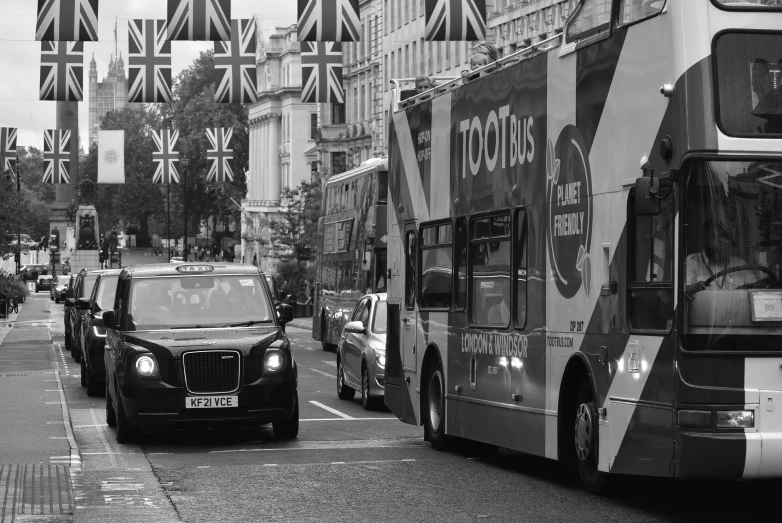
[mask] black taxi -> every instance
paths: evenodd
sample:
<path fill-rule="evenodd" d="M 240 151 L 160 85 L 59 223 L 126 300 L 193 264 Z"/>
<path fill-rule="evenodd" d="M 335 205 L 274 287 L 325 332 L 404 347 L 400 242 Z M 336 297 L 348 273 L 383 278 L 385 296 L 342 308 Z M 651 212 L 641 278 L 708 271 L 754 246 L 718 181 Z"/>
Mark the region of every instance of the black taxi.
<path fill-rule="evenodd" d="M 265 277 L 255 266 L 243 264 L 188 263 L 134 266 L 126 268 L 119 274 L 113 309 L 102 313 L 107 335 L 104 354 L 106 369 L 106 421 L 111 426 L 116 426 L 117 442 L 128 442 L 139 434 L 140 429 L 186 429 L 198 425 L 209 427 L 224 423 L 247 426 L 272 423 L 275 438 L 294 438 L 298 435 L 299 413 L 297 390 L 297 365 L 282 326 L 293 318 L 292 307 L 282 304 L 275 309 Z"/>

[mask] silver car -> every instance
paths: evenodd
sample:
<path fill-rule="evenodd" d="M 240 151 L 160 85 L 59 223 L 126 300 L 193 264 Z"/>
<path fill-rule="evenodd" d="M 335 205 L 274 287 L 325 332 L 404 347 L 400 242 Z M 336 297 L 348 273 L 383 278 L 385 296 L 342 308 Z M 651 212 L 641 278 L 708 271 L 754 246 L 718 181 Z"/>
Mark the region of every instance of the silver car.
<path fill-rule="evenodd" d="M 384 394 L 386 354 L 387 293 L 365 295 L 359 300 L 351 315 L 350 320 L 343 328 L 337 352 L 337 391 L 340 399 L 352 400 L 357 390 L 361 390 L 362 406 L 367 410 L 381 406 Z"/>

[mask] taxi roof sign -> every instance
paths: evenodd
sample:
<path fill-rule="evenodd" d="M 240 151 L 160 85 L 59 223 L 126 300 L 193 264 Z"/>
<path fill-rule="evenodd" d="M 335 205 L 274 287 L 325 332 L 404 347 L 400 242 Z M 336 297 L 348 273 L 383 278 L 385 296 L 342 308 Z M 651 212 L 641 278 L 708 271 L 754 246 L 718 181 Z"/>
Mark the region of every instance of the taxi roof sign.
<path fill-rule="evenodd" d="M 210 265 L 180 265 L 176 267 L 176 271 L 183 273 L 201 273 L 212 272 L 214 271 L 214 267 Z"/>

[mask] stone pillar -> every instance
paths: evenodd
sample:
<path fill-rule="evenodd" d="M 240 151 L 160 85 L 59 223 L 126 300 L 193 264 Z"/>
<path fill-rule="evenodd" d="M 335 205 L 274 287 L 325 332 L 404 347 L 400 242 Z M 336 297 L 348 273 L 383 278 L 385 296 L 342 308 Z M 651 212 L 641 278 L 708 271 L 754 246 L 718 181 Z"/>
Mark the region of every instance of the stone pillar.
<path fill-rule="evenodd" d="M 280 202 L 281 182 L 281 172 L 280 143 L 280 129 L 281 113 L 274 113 L 271 115 L 270 128 L 270 141 L 269 139 L 270 149 L 269 154 L 271 163 L 269 175 L 270 183 L 269 185 L 270 195 L 269 199 L 274 202 Z"/>
<path fill-rule="evenodd" d="M 265 202 L 269 200 L 269 186 L 268 181 L 270 167 L 269 158 L 269 134 L 268 115 L 263 116 L 261 125 L 262 127 L 261 139 L 262 163 L 263 167 L 260 180 L 261 190 L 261 200 Z"/>
<path fill-rule="evenodd" d="M 254 200 L 256 193 L 255 185 L 257 180 L 258 172 L 258 159 L 257 139 L 259 131 L 257 119 L 251 121 L 249 145 L 250 145 L 250 176 L 247 182 L 247 199 Z"/>

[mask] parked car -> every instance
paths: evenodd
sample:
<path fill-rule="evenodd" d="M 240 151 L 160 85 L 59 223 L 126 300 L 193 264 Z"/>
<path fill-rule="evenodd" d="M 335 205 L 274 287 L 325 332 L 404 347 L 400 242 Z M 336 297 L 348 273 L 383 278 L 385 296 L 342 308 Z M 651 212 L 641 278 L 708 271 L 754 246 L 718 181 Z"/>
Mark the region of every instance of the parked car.
<path fill-rule="evenodd" d="M 339 399 L 352 400 L 357 390 L 361 390 L 361 400 L 363 408 L 368 410 L 380 406 L 384 395 L 385 379 L 387 319 L 387 293 L 364 295 L 356 305 L 348 323 L 344 325 L 337 351 L 337 390 Z"/>
<path fill-rule="evenodd" d="M 65 302 L 65 335 L 66 348 L 71 351 L 71 355 L 78 364 L 81 360 L 80 339 L 76 339 L 80 334 L 80 323 L 85 313 L 76 309 L 75 304 L 78 298 L 89 299 L 98 275 L 102 270 L 97 270 L 87 271 L 83 269 L 77 274 L 70 295 Z"/>
<path fill-rule="evenodd" d="M 70 277 L 61 275 L 54 278 L 51 286 L 50 287 L 50 299 L 56 303 L 60 303 L 60 301 L 65 301 L 67 293 Z"/>
<path fill-rule="evenodd" d="M 19 276 L 24 282 L 31 281 L 37 281 L 40 275 L 44 275 L 48 274 L 48 266 L 40 264 L 31 265 L 25 265 L 20 268 Z"/>
<path fill-rule="evenodd" d="M 180 256 L 174 256 L 170 258 L 170 263 L 185 263 L 184 260 L 184 258 Z"/>
<path fill-rule="evenodd" d="M 281 440 L 298 436 L 299 412 L 297 389 L 297 366 L 281 324 L 293 318 L 290 308 L 282 304 L 279 318 L 273 307 L 269 289 L 257 267 L 244 264 L 216 265 L 200 262 L 196 264 L 139 265 L 126 268 L 120 274 L 115 302 L 117 309 L 103 312 L 103 322 L 107 332 L 105 355 L 106 375 L 106 423 L 116 428 L 117 441 L 123 443 L 132 440 L 140 430 L 160 427 L 187 430 L 195 426 L 211 427 L 223 423 L 253 425 L 272 423 L 275 436 Z"/>
<path fill-rule="evenodd" d="M 106 332 L 102 319 L 104 311 L 113 309 L 120 269 L 102 271 L 98 276 L 89 300 L 78 298 L 75 303 L 75 308 L 85 313 L 84 320 L 80 322 L 81 334 L 77 337 L 81 342 L 80 350 L 81 354 L 81 385 L 86 388 L 87 396 L 97 396 L 105 390 L 105 369 L 104 352 L 106 336 Z"/>
<path fill-rule="evenodd" d="M 50 291 L 52 286 L 53 276 L 49 275 L 40 275 L 36 282 L 35 287 L 35 292 L 39 292 L 42 290 L 46 290 Z"/>

